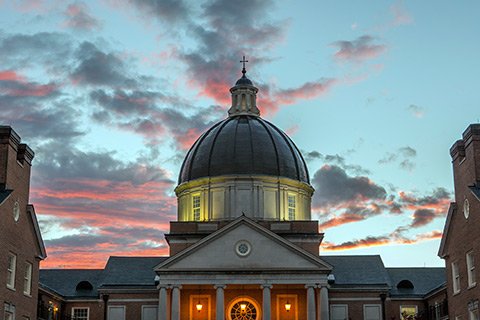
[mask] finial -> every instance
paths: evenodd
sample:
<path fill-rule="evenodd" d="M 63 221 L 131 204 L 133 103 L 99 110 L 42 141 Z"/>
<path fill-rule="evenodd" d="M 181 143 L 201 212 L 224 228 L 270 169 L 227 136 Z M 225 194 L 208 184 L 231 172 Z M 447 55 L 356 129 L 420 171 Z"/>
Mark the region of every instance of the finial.
<path fill-rule="evenodd" d="M 242 57 L 244 58 L 240 61 L 243 65 L 242 73 L 244 77 L 246 73 L 245 64 L 246 62 L 250 62 L 247 60 L 245 60 L 245 56 Z"/>

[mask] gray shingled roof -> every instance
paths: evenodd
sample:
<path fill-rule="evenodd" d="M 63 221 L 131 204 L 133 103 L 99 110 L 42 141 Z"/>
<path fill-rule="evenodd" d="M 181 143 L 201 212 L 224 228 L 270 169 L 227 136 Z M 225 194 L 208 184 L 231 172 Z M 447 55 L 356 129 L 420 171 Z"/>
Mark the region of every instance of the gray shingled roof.
<path fill-rule="evenodd" d="M 95 269 L 41 269 L 39 281 L 41 286 L 47 289 L 50 289 L 66 298 L 97 297 L 98 293 L 97 288 L 100 286 L 103 270 Z M 87 281 L 91 283 L 94 289 L 90 291 L 77 291 L 76 288 L 77 284 L 82 281 Z"/>
<path fill-rule="evenodd" d="M 169 257 L 110 257 L 104 270 L 92 269 L 40 269 L 40 285 L 47 290 L 50 290 L 68 299 L 98 297 L 98 288 L 113 287 L 155 287 L 155 273 L 152 268 Z M 94 290 L 88 291 L 82 290 L 77 292 L 76 287 L 81 281 L 89 281 L 92 285 Z"/>
<path fill-rule="evenodd" d="M 334 266 L 332 273 L 335 277 L 335 282 L 333 287 L 338 286 L 389 286 L 390 281 L 382 260 L 379 255 L 355 255 L 335 256 L 321 255 L 321 258 L 330 264 Z"/>
<path fill-rule="evenodd" d="M 443 285 L 446 281 L 446 273 L 445 268 L 416 268 L 409 267 L 405 268 L 386 268 L 391 280 L 391 295 L 396 297 L 407 296 L 415 296 L 422 297 L 424 296 L 433 290 Z M 408 280 L 413 284 L 414 288 L 412 289 L 397 289 L 397 284 L 403 280 Z"/>
<path fill-rule="evenodd" d="M 102 282 L 102 286 L 130 286 L 132 285 L 141 286 L 150 285 L 154 287 L 155 283 L 154 279 L 156 275 L 153 269 L 156 265 L 168 258 L 169 257 L 110 257 L 104 271 L 105 276 Z"/>

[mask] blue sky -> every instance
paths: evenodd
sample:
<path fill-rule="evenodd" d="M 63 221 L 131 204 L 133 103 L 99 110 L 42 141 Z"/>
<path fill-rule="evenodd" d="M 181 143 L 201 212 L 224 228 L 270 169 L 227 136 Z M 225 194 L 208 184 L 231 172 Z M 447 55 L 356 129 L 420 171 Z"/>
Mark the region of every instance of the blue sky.
<path fill-rule="evenodd" d="M 12 126 L 36 152 L 32 175 L 31 201 L 36 207 L 49 254 L 45 267 L 101 267 L 109 255 L 155 255 L 168 253 L 162 236 L 176 215 L 176 202 L 173 191 L 182 159 L 191 144 L 205 129 L 226 116 L 230 98 L 228 90 L 241 74 L 241 57 L 246 54 L 248 75 L 259 88 L 259 106 L 263 115 L 290 135 L 307 159 L 314 188 L 313 213 L 325 235 L 322 254 L 381 254 L 387 266 L 439 266 L 444 264 L 436 255 L 448 205 L 454 198 L 449 148 L 469 124 L 480 121 L 478 79 L 480 68 L 478 35 L 480 2 L 467 0 L 460 4 L 449 1 L 240 1 L 215 0 L 195 1 L 151 0 L 58 1 L 29 0 L 0 2 L 0 123 Z"/>

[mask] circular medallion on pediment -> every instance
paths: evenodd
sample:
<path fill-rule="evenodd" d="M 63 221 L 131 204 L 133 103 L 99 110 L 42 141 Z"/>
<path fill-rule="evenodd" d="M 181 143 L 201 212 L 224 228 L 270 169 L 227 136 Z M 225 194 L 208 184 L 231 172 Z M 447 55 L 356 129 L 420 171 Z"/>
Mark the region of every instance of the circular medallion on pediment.
<path fill-rule="evenodd" d="M 249 255 L 251 251 L 251 246 L 249 242 L 245 240 L 241 240 L 237 242 L 235 246 L 235 250 L 238 256 L 245 257 Z"/>

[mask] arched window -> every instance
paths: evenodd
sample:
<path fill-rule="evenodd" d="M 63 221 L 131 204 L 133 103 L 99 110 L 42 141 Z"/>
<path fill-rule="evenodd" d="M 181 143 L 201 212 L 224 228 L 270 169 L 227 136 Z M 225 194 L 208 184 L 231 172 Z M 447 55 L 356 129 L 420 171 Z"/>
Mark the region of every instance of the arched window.
<path fill-rule="evenodd" d="M 404 279 L 406 280 L 401 280 L 397 285 L 397 289 L 413 289 L 414 287 L 413 283 L 411 281 Z"/>
<path fill-rule="evenodd" d="M 260 310 L 258 303 L 254 300 L 248 297 L 242 297 L 232 301 L 229 305 L 228 309 L 228 320 L 257 320 L 261 319 Z"/>
<path fill-rule="evenodd" d="M 93 285 L 88 281 L 81 281 L 77 284 L 76 289 L 76 291 L 89 291 L 93 290 Z"/>

